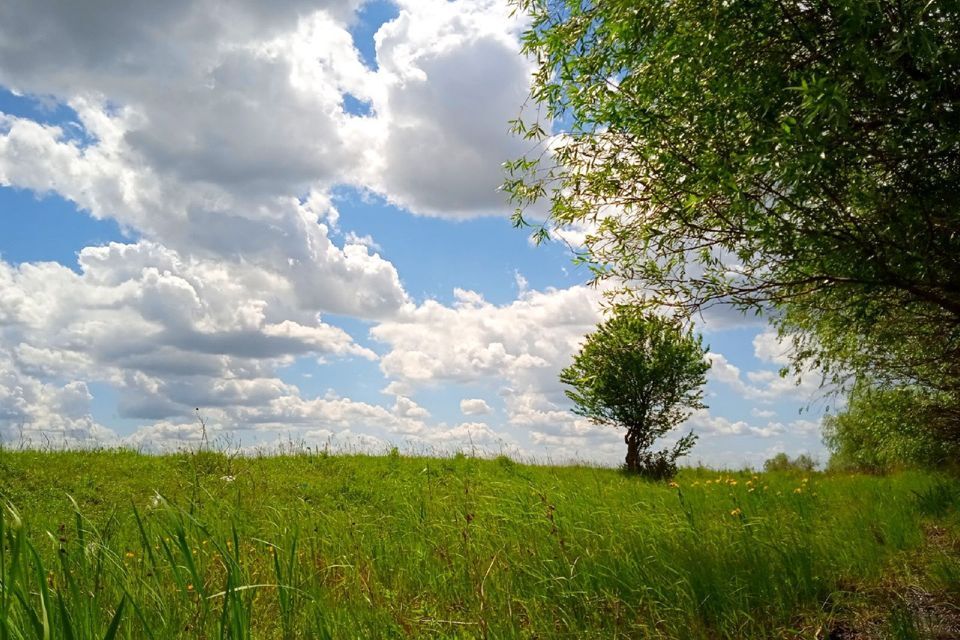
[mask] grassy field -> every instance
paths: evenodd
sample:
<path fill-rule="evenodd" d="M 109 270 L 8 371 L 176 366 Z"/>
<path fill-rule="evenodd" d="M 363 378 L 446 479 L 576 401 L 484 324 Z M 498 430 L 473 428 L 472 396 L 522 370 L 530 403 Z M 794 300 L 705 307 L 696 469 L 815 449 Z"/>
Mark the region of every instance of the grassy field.
<path fill-rule="evenodd" d="M 672 485 L 648 483 L 605 468 L 524 466 L 507 460 L 305 455 L 239 459 L 211 453 L 151 457 L 129 452 L 0 452 L 0 488 L 4 501 L 0 523 L 0 638 L 378 638 L 382 637 L 597 638 L 947 638 L 960 629 L 960 480 L 915 472 L 887 477 L 763 474 L 684 470 Z"/>

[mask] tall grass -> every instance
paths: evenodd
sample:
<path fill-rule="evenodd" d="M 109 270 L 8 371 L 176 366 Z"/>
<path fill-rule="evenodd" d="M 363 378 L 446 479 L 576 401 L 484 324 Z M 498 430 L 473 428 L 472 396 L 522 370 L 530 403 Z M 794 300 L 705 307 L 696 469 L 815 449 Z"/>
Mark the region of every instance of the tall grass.
<path fill-rule="evenodd" d="M 0 491 L 5 495 L 0 517 L 0 640 L 28 638 L 174 638 L 576 637 L 729 638 L 812 637 L 844 614 L 848 599 L 915 562 L 931 522 L 952 537 L 960 530 L 957 513 L 960 482 L 946 477 L 915 473 L 886 477 L 730 473 L 684 470 L 674 486 L 646 483 L 611 470 L 581 467 L 531 467 L 500 460 L 309 455 L 250 459 L 205 454 L 151 457 L 122 452 L 35 452 L 0 453 Z M 949 581 L 960 566 L 955 556 L 939 554 L 930 579 Z"/>

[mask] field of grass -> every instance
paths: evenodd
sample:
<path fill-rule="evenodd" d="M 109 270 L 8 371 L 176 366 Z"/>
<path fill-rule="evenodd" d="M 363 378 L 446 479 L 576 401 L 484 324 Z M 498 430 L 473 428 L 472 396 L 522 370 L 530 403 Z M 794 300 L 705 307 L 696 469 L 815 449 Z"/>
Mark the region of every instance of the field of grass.
<path fill-rule="evenodd" d="M 209 453 L 157 457 L 127 452 L 58 452 L 0 451 L 0 492 L 4 501 L 0 523 L 0 638 L 379 638 L 383 637 L 596 638 L 769 638 L 952 637 L 960 594 L 960 480 L 917 472 L 885 477 L 733 473 L 685 469 L 673 485 L 653 484 L 605 468 L 526 466 L 502 459 L 293 455 L 244 459 Z"/>

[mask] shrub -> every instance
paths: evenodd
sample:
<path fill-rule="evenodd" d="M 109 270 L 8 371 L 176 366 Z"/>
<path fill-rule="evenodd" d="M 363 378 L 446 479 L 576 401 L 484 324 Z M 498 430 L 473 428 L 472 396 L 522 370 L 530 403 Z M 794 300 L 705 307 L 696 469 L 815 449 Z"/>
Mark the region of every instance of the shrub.
<path fill-rule="evenodd" d="M 785 471 L 792 472 L 810 472 L 816 469 L 816 463 L 808 454 L 801 454 L 792 459 L 785 453 L 781 452 L 764 462 L 764 471 L 771 472 L 781 472 Z"/>
<path fill-rule="evenodd" d="M 829 467 L 835 470 L 854 470 L 878 473 L 906 467 L 936 468 L 948 465 L 960 450 L 956 440 L 944 436 L 952 432 L 940 424 L 950 418 L 944 415 L 945 409 L 940 397 L 934 393 L 914 387 L 881 388 L 862 382 L 854 386 L 850 394 L 847 408 L 841 413 L 827 417 L 824 422 L 824 440 L 831 452 Z"/>

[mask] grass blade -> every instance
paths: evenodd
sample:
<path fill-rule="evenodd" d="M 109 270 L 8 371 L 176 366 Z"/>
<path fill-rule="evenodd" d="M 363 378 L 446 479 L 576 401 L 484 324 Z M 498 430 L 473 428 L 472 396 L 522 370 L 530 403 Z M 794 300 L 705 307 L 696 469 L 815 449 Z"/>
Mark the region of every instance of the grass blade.
<path fill-rule="evenodd" d="M 119 628 L 122 617 L 123 610 L 126 602 L 126 595 L 124 595 L 119 604 L 113 617 L 109 627 L 104 637 L 104 640 L 114 640 Z"/>

